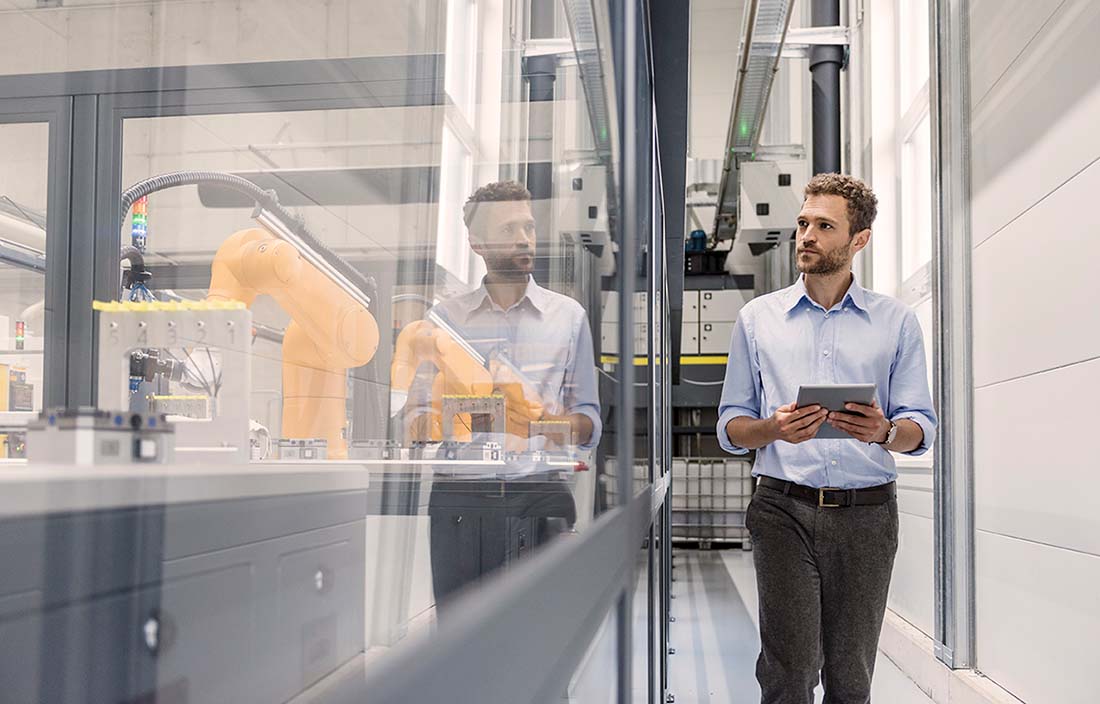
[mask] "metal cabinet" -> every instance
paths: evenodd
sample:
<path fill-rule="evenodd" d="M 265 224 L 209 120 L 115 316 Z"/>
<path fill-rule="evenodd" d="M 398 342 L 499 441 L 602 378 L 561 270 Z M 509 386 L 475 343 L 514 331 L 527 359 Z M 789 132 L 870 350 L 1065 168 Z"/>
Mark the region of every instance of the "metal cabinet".
<path fill-rule="evenodd" d="M 0 680 L 4 685 L 3 702 L 38 704 L 61 702 L 232 702 L 254 704 L 287 701 L 364 650 L 365 490 L 275 497 L 235 499 L 133 509 L 108 509 L 0 520 L 0 561 L 9 566 L 0 582 Z"/>

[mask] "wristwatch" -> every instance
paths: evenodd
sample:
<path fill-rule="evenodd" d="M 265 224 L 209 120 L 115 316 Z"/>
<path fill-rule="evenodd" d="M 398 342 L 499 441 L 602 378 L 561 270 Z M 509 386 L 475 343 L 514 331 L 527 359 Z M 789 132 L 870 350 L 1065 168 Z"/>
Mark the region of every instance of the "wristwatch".
<path fill-rule="evenodd" d="M 886 439 L 882 442 L 877 444 L 884 445 L 888 445 L 892 443 L 896 438 L 898 431 L 898 425 L 894 421 L 890 420 L 890 427 Z"/>

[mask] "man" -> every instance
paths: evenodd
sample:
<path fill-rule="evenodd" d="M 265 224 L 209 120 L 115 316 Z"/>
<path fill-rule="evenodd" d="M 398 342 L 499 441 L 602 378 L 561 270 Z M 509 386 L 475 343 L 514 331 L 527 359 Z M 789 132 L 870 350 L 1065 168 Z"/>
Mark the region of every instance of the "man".
<path fill-rule="evenodd" d="M 810 180 L 798 220 L 796 260 L 802 276 L 789 288 L 753 300 L 741 312 L 733 333 L 716 429 L 721 446 L 735 455 L 757 450 L 754 471 L 759 483 L 747 511 L 746 522 L 753 541 L 759 595 L 761 647 L 756 670 L 764 704 L 811 704 L 820 674 L 827 704 L 868 703 L 879 636 L 897 544 L 898 523 L 893 452 L 920 456 L 930 448 L 937 424 L 928 389 L 921 329 L 912 310 L 897 300 L 862 288 L 852 274 L 852 260 L 869 242 L 878 202 L 866 184 L 849 176 L 823 173 Z M 877 398 L 871 406 L 848 404 L 846 413 L 829 412 L 817 406 L 799 408 L 794 404 L 800 384 L 877 384 Z M 813 439 L 826 421 L 851 436 L 851 440 Z"/>
<path fill-rule="evenodd" d="M 472 250 L 484 259 L 487 273 L 477 290 L 438 303 L 431 311 L 485 359 L 496 390 L 507 394 L 508 449 L 522 452 L 547 448 L 546 436 L 527 437 L 530 421 L 557 421 L 566 431 L 565 445 L 586 451 L 596 446 L 602 430 L 592 338 L 585 311 L 576 300 L 539 286 L 533 279 L 537 227 L 531 209 L 531 194 L 517 182 L 498 182 L 479 188 L 468 200 L 463 213 Z M 575 523 L 575 505 L 567 483 L 530 458 L 529 452 L 494 475 L 471 475 L 468 470 L 454 476 L 436 475 L 430 499 L 432 568 L 437 610 L 445 609 L 450 596 L 462 587 L 546 541 Z M 420 380 L 411 428 L 432 414 L 430 381 Z M 477 428 L 468 428 L 473 439 L 478 438 Z"/>

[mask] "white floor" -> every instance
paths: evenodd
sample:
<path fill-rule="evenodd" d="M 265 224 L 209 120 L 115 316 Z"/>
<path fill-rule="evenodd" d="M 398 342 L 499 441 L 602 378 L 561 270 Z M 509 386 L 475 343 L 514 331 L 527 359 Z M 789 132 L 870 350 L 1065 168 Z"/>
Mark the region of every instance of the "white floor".
<path fill-rule="evenodd" d="M 675 554 L 672 613 L 676 620 L 671 626 L 671 645 L 677 652 L 670 657 L 670 690 L 677 704 L 749 704 L 760 700 L 754 674 L 755 661 L 759 646 L 756 584 L 751 553 L 738 550 L 691 551 L 678 549 Z M 881 652 L 877 662 L 871 701 L 889 704 L 930 704 L 931 700 Z"/>

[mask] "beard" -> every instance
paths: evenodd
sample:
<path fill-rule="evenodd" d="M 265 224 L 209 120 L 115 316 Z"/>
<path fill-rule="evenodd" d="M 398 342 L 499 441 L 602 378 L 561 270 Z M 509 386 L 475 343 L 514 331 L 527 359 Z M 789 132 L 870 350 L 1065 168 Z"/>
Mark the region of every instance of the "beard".
<path fill-rule="evenodd" d="M 812 275 L 829 275 L 837 273 L 850 266 L 852 242 L 849 242 L 846 246 L 838 248 L 828 252 L 814 252 L 816 259 L 804 263 L 801 257 L 802 252 L 800 249 L 797 261 L 797 267 L 801 273 Z"/>
<path fill-rule="evenodd" d="M 506 254 L 497 252 L 494 256 L 486 257 L 486 269 L 493 273 L 498 280 L 508 280 L 512 281 L 525 280 L 533 271 L 534 251 L 526 251 L 522 252 Z"/>

